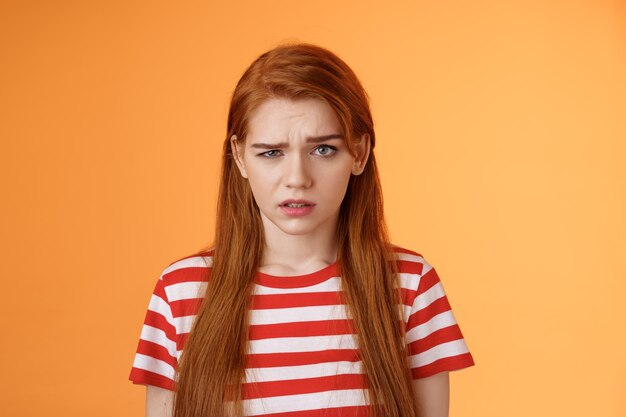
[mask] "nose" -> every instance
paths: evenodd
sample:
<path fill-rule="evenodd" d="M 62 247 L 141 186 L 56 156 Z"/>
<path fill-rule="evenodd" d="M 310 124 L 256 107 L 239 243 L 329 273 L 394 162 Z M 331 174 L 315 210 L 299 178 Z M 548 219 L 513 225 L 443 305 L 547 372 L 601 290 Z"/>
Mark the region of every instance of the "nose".
<path fill-rule="evenodd" d="M 308 165 L 308 161 L 298 153 L 294 152 L 290 156 L 286 162 L 285 185 L 289 188 L 309 188 L 312 184 L 312 178 L 310 174 L 310 168 Z"/>

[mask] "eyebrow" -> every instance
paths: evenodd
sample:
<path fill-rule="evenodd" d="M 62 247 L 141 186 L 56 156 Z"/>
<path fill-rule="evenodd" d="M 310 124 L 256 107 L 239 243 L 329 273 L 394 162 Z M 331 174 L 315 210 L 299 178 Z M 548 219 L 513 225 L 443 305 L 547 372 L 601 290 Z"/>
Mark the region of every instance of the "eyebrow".
<path fill-rule="evenodd" d="M 310 137 L 307 137 L 306 140 L 307 143 L 317 143 L 329 140 L 336 139 L 343 139 L 344 136 L 341 134 L 331 134 L 327 135 Z M 288 147 L 288 143 L 284 142 L 280 142 L 282 143 L 277 143 L 273 144 L 269 143 L 255 143 L 251 145 L 251 148 L 268 149 L 272 149 L 279 148 Z"/>

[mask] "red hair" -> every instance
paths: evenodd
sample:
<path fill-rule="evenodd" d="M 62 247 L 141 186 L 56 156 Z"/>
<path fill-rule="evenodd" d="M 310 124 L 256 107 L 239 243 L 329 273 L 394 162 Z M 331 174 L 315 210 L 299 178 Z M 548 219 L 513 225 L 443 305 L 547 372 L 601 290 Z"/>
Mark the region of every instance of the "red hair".
<path fill-rule="evenodd" d="M 234 90 L 229 109 L 218 200 L 215 238 L 210 246 L 214 251 L 210 281 L 203 301 L 183 351 L 177 371 L 177 382 L 174 405 L 174 417 L 242 416 L 241 386 L 245 373 L 245 357 L 247 350 L 248 312 L 253 286 L 253 279 L 263 255 L 264 232 L 259 211 L 248 183 L 240 174 L 233 158 L 230 143 L 231 136 L 236 134 L 239 143 L 245 143 L 249 118 L 253 110 L 269 98 L 316 98 L 327 102 L 337 115 L 351 153 L 355 154 L 353 141 L 368 132 L 371 141 L 369 158 L 361 175 L 352 175 L 340 210 L 336 237 L 338 245 L 337 261 L 341 266 L 342 290 L 346 305 L 353 319 L 359 349 L 367 379 L 372 416 L 399 417 L 417 417 L 417 409 L 412 391 L 401 314 L 397 306 L 401 305 L 397 267 L 384 218 L 382 193 L 378 171 L 373 151 L 376 139 L 367 94 L 355 74 L 345 62 L 329 50 L 312 44 L 299 43 L 281 45 L 260 55 L 245 71 Z M 225 406 L 225 400 L 232 400 L 230 412 Z"/>

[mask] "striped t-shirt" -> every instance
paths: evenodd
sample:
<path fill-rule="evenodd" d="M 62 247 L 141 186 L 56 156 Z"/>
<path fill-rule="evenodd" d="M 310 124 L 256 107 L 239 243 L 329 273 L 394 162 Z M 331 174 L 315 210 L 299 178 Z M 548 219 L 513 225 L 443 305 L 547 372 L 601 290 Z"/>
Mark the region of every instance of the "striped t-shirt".
<path fill-rule="evenodd" d="M 301 417 L 364 415 L 368 407 L 367 382 L 362 369 L 351 318 L 347 316 L 341 297 L 340 268 L 336 262 L 309 274 L 294 276 L 276 276 L 256 271 L 251 309 L 248 353 L 246 357 L 246 374 L 242 390 L 244 410 L 246 416 Z M 209 250 L 177 260 L 163 270 L 151 297 L 129 379 L 136 384 L 150 385 L 173 390 L 175 370 L 207 286 L 214 252 Z M 414 379 L 472 366 L 474 363 L 435 269 L 418 253 L 396 246 L 395 250 L 399 269 L 404 321 L 406 328 L 406 342 L 409 346 L 409 365 Z"/>

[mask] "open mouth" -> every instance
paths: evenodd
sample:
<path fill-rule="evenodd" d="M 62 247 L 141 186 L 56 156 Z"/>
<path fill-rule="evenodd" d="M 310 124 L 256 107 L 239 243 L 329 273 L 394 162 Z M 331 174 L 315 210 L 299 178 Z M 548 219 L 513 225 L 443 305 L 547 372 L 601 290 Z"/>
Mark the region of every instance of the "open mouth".
<path fill-rule="evenodd" d="M 289 204 L 285 204 L 282 206 L 287 207 L 295 208 L 300 207 L 311 206 L 311 204 L 295 203 L 287 203 Z"/>

